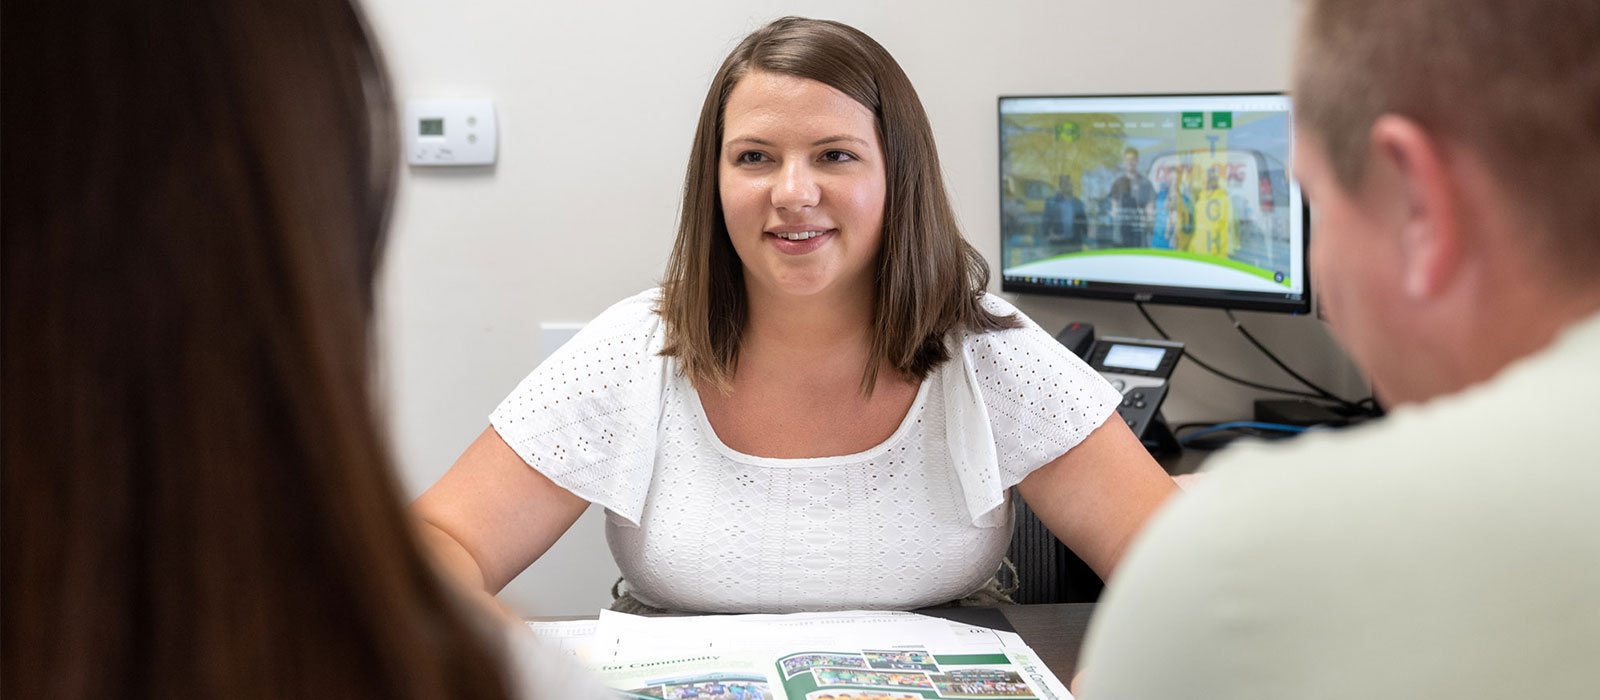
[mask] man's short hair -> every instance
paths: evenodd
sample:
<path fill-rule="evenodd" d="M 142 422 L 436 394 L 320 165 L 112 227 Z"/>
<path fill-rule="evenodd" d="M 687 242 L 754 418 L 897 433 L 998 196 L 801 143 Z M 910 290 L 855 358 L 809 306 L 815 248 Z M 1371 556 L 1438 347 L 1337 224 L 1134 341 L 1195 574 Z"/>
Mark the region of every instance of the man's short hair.
<path fill-rule="evenodd" d="M 1353 191 L 1363 180 L 1370 150 L 1369 129 L 1381 114 L 1396 114 L 1412 119 L 1435 134 L 1466 146 L 1485 160 L 1531 230 L 1549 231 L 1548 240 L 1529 240 L 1543 247 L 1541 258 L 1591 277 L 1600 256 L 1600 107 L 1600 1 L 1581 0 L 1307 0 L 1294 78 L 1296 119 L 1321 140 L 1340 186 Z"/>
<path fill-rule="evenodd" d="M 1137 158 L 1139 155 L 1139 151 L 1135 148 L 1130 146 L 1126 147 L 1123 153 L 1124 157 L 1128 155 L 1132 155 Z"/>

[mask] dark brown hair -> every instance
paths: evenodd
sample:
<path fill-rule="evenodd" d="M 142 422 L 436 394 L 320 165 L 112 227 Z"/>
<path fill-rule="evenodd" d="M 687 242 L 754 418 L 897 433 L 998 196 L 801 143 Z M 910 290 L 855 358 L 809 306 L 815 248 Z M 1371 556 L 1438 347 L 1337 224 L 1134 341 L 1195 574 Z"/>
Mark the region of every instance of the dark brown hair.
<path fill-rule="evenodd" d="M 1592 279 L 1600 254 L 1600 198 L 1594 195 L 1600 179 L 1600 3 L 1588 0 L 1310 0 L 1304 12 L 1294 80 L 1296 119 L 1324 144 L 1336 179 L 1345 190 L 1355 190 L 1363 180 L 1371 150 L 1370 131 L 1378 116 L 1394 113 L 1414 120 L 1436 133 L 1459 142 L 1483 157 L 1529 224 L 1530 244 L 1543 249 L 1541 257 L 1577 279 Z"/>
<path fill-rule="evenodd" d="M 695 385 L 726 389 L 733 373 L 748 309 L 741 264 L 729 238 L 720 201 L 718 180 L 725 105 L 735 85 L 748 73 L 761 70 L 819 81 L 851 97 L 873 113 L 885 159 L 887 189 L 873 303 L 871 345 L 861 384 L 862 393 L 871 395 L 880 365 L 887 364 L 907 380 L 919 380 L 949 356 L 945 335 L 956 330 L 982 331 L 1015 326 L 1015 316 L 995 316 L 980 305 L 988 280 L 988 264 L 962 236 L 946 194 L 930 124 L 912 84 L 888 52 L 866 34 L 838 22 L 786 16 L 767 25 L 745 38 L 728 56 L 713 79 L 701 111 L 687 171 L 678 234 L 666 272 L 659 311 L 666 323 L 665 355 L 676 356 Z"/>
<path fill-rule="evenodd" d="M 3 326 L 3 623 L 3 696 L 15 698 L 501 698 L 508 693 L 492 627 L 468 613 L 435 576 L 414 541 L 369 398 L 369 340 L 373 284 L 396 165 L 396 122 L 383 69 L 355 8 L 342 1 L 62 1 L 7 4 L 3 34 Z"/>

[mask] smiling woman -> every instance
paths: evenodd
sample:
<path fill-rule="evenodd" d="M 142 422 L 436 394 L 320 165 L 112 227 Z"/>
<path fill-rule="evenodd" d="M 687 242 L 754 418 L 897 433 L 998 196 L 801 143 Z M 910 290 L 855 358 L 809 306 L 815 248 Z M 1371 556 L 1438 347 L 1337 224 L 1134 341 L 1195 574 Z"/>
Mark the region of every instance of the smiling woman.
<path fill-rule="evenodd" d="M 1011 534 L 1010 487 L 1015 486 L 1057 535 L 1104 575 L 1110 572 L 1131 535 L 1174 486 L 1115 415 L 1119 394 L 1008 303 L 987 294 L 988 266 L 962 236 L 944 191 L 930 125 L 909 79 L 884 49 L 857 29 L 827 21 L 785 17 L 749 35 L 722 64 L 705 99 L 691 152 L 678 235 L 663 285 L 611 307 L 529 376 L 491 415 L 491 426 L 415 505 L 439 555 L 467 583 L 493 593 L 545 551 L 591 502 L 608 509 L 607 537 L 628 586 L 615 608 L 731 612 L 920 607 L 954 601 L 1005 602 L 996 574 Z"/>
<path fill-rule="evenodd" d="M 729 136 L 723 145 L 719 173 L 720 192 L 729 239 L 744 265 L 747 293 L 762 300 L 755 304 L 780 304 L 787 298 L 834 297 L 841 305 L 872 298 L 873 263 L 880 246 L 885 188 L 885 171 L 872 112 L 837 90 L 811 79 L 758 71 L 741 80 L 730 95 L 723 120 Z"/>

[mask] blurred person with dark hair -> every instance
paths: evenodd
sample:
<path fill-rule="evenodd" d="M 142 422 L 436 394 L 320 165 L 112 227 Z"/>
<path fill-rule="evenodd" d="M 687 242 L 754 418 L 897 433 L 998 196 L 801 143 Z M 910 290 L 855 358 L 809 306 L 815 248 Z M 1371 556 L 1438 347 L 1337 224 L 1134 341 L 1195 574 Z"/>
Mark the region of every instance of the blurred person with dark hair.
<path fill-rule="evenodd" d="M 1130 145 L 1123 150 L 1122 172 L 1112 184 L 1109 200 L 1116 233 L 1116 243 L 1119 247 L 1134 248 L 1148 246 L 1154 212 L 1155 189 L 1151 182 L 1140 170 L 1140 152 Z"/>
<path fill-rule="evenodd" d="M 370 398 L 373 288 L 396 169 L 396 122 L 384 69 L 357 9 L 346 2 L 301 0 L 268 3 L 141 1 L 8 3 L 4 22 L 3 189 L 3 527 L 3 695 L 13 698 L 442 698 L 573 697 L 600 690 L 439 578 L 415 541 Z"/>
<path fill-rule="evenodd" d="M 1600 459 L 1586 436 L 1600 420 L 1600 196 L 1600 2 L 1566 0 L 1312 0 L 1306 4 L 1295 77 L 1295 170 L 1316 216 L 1311 258 L 1320 304 L 1332 330 L 1394 410 L 1378 423 L 1230 450 L 1207 463 L 1211 476 L 1154 516 L 1102 598 L 1086 642 L 1081 696 L 1089 700 L 1311 698 L 1477 699 L 1594 697 L 1600 635 Z"/>
<path fill-rule="evenodd" d="M 1075 195 L 1072 175 L 1061 175 L 1058 179 L 1059 186 L 1057 192 L 1044 203 L 1044 213 L 1045 237 L 1048 240 L 1063 239 L 1082 246 L 1086 242 L 1087 230 L 1087 210 L 1082 200 Z"/>

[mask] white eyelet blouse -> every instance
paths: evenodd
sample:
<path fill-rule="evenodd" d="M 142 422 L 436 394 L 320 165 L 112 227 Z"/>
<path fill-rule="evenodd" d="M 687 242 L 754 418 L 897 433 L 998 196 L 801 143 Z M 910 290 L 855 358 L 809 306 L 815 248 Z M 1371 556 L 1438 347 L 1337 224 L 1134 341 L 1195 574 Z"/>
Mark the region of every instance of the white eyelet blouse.
<path fill-rule="evenodd" d="M 666 609 L 711 612 L 778 612 L 838 609 L 905 609 L 947 602 L 972 593 L 993 577 L 1011 536 L 1010 487 L 1077 444 L 1112 414 L 1122 397 L 1100 376 L 1019 312 L 1024 327 L 952 338 L 960 350 L 928 376 L 895 434 L 870 450 L 850 455 L 801 459 L 778 459 L 742 454 L 722 444 L 709 424 L 696 392 L 673 358 L 660 357 L 664 325 L 652 309 L 660 291 L 650 289 L 606 310 L 518 385 L 489 417 L 497 432 L 528 464 L 570 492 L 608 509 L 607 536 L 613 554 L 636 599 Z M 1000 314 L 1017 313 L 1013 306 L 990 294 L 985 307 Z"/>

